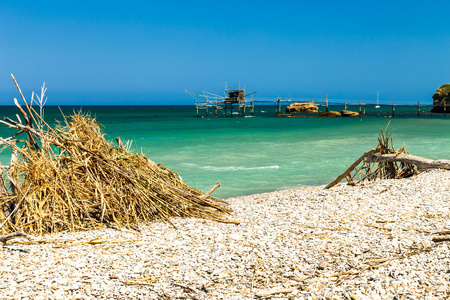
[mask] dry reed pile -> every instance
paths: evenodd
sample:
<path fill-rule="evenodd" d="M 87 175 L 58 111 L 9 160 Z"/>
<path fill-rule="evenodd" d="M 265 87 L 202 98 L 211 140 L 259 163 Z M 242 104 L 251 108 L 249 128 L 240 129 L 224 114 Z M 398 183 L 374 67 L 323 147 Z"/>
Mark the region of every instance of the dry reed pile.
<path fill-rule="evenodd" d="M 24 118 L 24 123 L 18 116 L 18 121 L 6 118 L 1 122 L 20 131 L 13 136 L 0 141 L 4 148 L 12 150 L 11 166 L 4 166 L 0 184 L 1 201 L 0 208 L 0 234 L 21 231 L 32 234 L 41 234 L 68 230 L 72 231 L 101 228 L 106 225 L 123 226 L 134 228 L 141 223 L 150 222 L 159 219 L 170 222 L 169 216 L 198 217 L 225 222 L 224 215 L 230 212 L 226 202 L 202 193 L 183 182 L 180 176 L 161 165 L 157 165 L 142 154 L 132 154 L 121 144 L 114 146 L 106 140 L 96 120 L 80 112 L 68 117 L 65 122 L 53 128 L 49 126 L 25 99 L 17 86 L 25 103 L 26 111 L 19 104 L 15 98 L 15 103 Z M 26 134 L 29 138 L 18 140 L 21 134 Z"/>

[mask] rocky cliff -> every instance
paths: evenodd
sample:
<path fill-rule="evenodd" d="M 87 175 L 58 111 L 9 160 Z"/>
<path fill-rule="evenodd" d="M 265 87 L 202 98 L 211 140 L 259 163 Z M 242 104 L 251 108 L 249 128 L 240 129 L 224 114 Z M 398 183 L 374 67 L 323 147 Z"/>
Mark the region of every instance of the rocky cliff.
<path fill-rule="evenodd" d="M 318 107 L 312 102 L 308 102 L 306 103 L 294 103 L 286 107 L 286 112 L 289 113 L 317 113 L 318 111 Z"/>
<path fill-rule="evenodd" d="M 450 112 L 450 84 L 445 84 L 438 88 L 432 97 L 433 99 L 433 107 L 432 112 L 440 112 L 438 113 L 446 112 Z"/>

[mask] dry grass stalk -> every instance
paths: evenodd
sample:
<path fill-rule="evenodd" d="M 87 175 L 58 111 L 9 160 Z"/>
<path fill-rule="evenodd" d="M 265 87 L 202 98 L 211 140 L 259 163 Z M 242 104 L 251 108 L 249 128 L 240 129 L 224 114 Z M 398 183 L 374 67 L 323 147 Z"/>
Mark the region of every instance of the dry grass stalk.
<path fill-rule="evenodd" d="M 160 219 L 169 222 L 170 216 L 197 217 L 221 221 L 225 221 L 224 214 L 231 212 L 225 201 L 204 194 L 184 183 L 179 175 L 148 160 L 145 155 L 129 153 L 125 147 L 116 147 L 107 141 L 95 119 L 80 112 L 66 119 L 65 123 L 52 129 L 24 99 L 26 110 L 16 101 L 16 105 L 25 119 L 25 124 L 6 118 L 0 122 L 27 134 L 29 139 L 15 140 L 17 135 L 0 141 L 4 145 L 17 155 L 3 172 L 4 185 L 9 188 L 3 189 L 0 208 L 0 233 L 5 234 L 20 230 L 32 234 L 42 234 L 61 231 L 87 230 L 112 225 L 130 227 Z"/>

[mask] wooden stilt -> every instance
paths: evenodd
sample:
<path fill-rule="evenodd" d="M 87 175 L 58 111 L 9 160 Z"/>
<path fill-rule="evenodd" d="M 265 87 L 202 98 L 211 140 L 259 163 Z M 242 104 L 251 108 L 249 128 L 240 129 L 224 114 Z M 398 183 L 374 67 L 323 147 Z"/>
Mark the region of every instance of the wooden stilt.
<path fill-rule="evenodd" d="M 198 95 L 197 98 L 196 105 L 197 117 L 199 117 L 199 113 L 198 102 Z"/>
<path fill-rule="evenodd" d="M 289 95 L 288 104 L 289 107 L 291 104 L 291 95 Z M 286 111 L 286 110 L 285 108 L 285 112 L 282 113 L 285 113 Z"/>
<path fill-rule="evenodd" d="M 278 114 L 281 114 L 281 98 L 278 98 Z"/>

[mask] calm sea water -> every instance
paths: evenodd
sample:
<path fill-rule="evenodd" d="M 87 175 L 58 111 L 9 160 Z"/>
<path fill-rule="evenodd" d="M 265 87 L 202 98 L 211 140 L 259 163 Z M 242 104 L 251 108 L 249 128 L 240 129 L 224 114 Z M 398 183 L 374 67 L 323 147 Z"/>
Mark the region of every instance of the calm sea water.
<path fill-rule="evenodd" d="M 124 140 L 133 140 L 134 151 L 142 152 L 155 162 L 163 164 L 171 170 L 181 175 L 185 182 L 205 192 L 218 181 L 222 185 L 213 195 L 223 198 L 304 186 L 326 184 L 334 179 L 366 151 L 376 146 L 378 133 L 390 122 L 389 130 L 394 129 L 393 138 L 397 148 L 405 144 L 408 151 L 413 154 L 434 159 L 450 159 L 450 135 L 447 131 L 450 125 L 450 117 L 424 115 L 417 119 L 417 107 L 396 108 L 395 118 L 389 118 L 391 106 L 383 106 L 379 109 L 368 107 L 366 112 L 368 116 L 363 118 L 275 118 L 273 106 L 260 106 L 255 108 L 255 117 L 235 118 L 196 118 L 195 106 L 89 106 L 81 109 L 92 114 L 102 125 L 107 138 L 112 141 L 118 135 Z M 45 111 L 46 121 L 62 120 L 61 112 L 55 107 L 46 107 Z M 17 112 L 14 107 L 0 107 L 0 115 L 14 117 Z M 6 137 L 15 132 L 2 125 L 0 129 L 0 136 Z M 69 115 L 74 111 L 78 111 L 81 107 L 60 107 L 64 114 Z M 9 153 L 2 152 L 0 156 L 1 164 L 9 164 Z M 342 110 L 341 106 L 332 110 Z"/>

